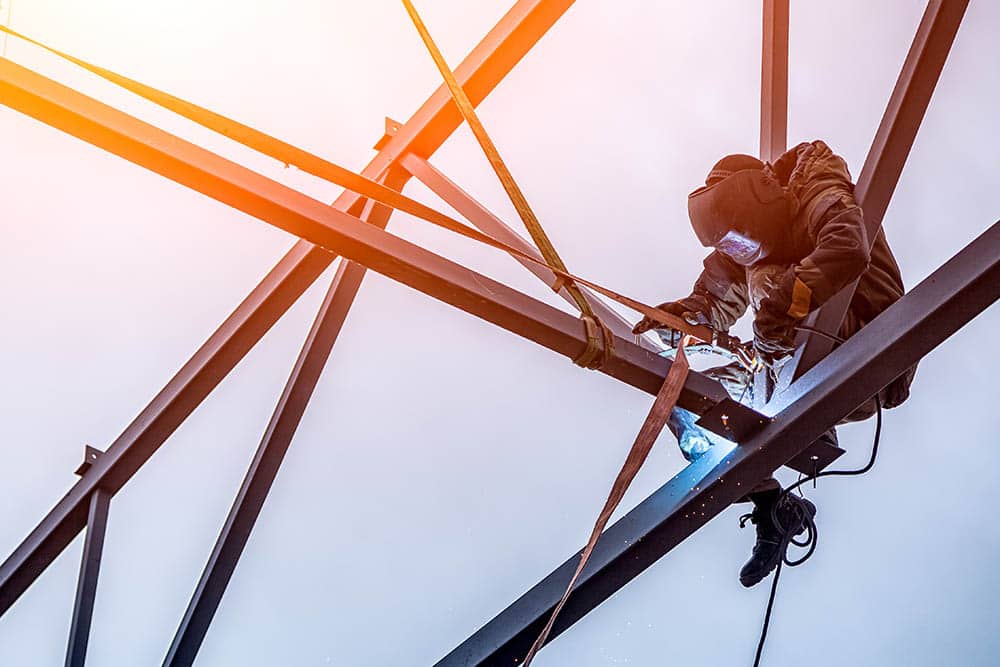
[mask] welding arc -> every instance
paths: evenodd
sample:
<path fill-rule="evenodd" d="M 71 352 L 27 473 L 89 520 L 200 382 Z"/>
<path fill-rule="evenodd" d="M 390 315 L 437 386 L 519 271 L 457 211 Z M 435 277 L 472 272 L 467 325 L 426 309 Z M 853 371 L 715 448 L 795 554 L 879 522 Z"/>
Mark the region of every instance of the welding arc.
<path fill-rule="evenodd" d="M 141 97 L 256 151 L 391 208 L 402 211 L 430 223 L 547 269 L 557 277 L 556 290 L 561 282 L 569 288 L 572 283 L 582 285 L 665 326 L 708 343 L 714 342 L 714 331 L 708 326 L 692 325 L 682 318 L 653 307 L 570 273 L 562 268 L 550 264 L 427 206 L 399 192 L 309 152 L 225 116 L 56 49 L 1 25 L 0 31 L 33 44 Z"/>
<path fill-rule="evenodd" d="M 548 264 L 565 272 L 568 270 L 543 228 L 478 116 L 468 96 L 454 75 L 411 1 L 402 0 L 404 6 L 451 94 L 455 104 L 474 135 L 509 197 L 518 214 L 542 255 Z M 567 283 L 567 290 L 583 314 L 594 317 L 590 305 L 577 286 Z M 558 282 L 552 287 L 558 291 Z"/>

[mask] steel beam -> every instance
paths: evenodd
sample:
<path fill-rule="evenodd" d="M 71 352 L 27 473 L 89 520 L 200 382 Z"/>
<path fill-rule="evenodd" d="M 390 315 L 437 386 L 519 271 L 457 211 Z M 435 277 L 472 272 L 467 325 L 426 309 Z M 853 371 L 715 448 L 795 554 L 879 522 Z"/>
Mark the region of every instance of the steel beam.
<path fill-rule="evenodd" d="M 540 262 L 545 262 L 537 249 L 426 160 L 409 153 L 400 160 L 400 165 L 458 212 L 477 228 L 495 238 L 533 257 Z M 636 338 L 639 345 L 652 350 L 656 350 L 644 337 L 636 337 L 631 333 L 632 325 L 586 288 L 581 286 L 580 290 L 596 314 L 614 333 L 623 338 Z M 547 285 L 553 285 L 558 277 L 543 266 L 515 257 L 515 259 Z M 566 289 L 562 288 L 558 294 L 569 303 L 573 303 L 573 299 Z"/>
<path fill-rule="evenodd" d="M 4 613 L 85 526 L 88 493 L 100 483 L 117 492 L 180 424 L 334 259 L 327 251 L 300 240 L 115 441 L 100 466 L 68 492 L 0 567 L 0 616 Z M 455 71 L 474 104 L 480 102 L 547 31 L 572 3 L 565 0 L 521 0 L 502 18 Z M 428 157 L 457 127 L 461 119 L 442 84 L 361 173 L 370 178 L 378 178 L 399 156 L 411 151 Z M 347 212 L 359 202 L 358 195 L 345 191 L 332 206 Z M 5 102 L 6 93 L 0 91 L 0 104 Z"/>
<path fill-rule="evenodd" d="M 295 364 L 260 444 L 191 599 L 163 663 L 165 667 L 179 667 L 192 665 L 247 542 L 332 349 L 359 289 L 366 270 L 363 266 L 344 260 L 340 265 Z M 380 228 L 385 228 L 392 210 L 383 206 L 369 204 L 363 216 L 366 221 Z"/>
<path fill-rule="evenodd" d="M 789 0 L 763 0 L 762 39 L 762 55 L 760 129 L 760 149 L 761 159 L 774 162 L 787 148 L 788 51 L 789 45 Z"/>
<path fill-rule="evenodd" d="M 760 156 L 762 160 L 773 162 L 785 152 L 787 145 L 788 48 L 789 30 L 789 0 L 762 0 L 761 92 L 760 97 Z M 769 373 L 756 373 L 753 379 L 753 406 L 759 410 L 769 399 L 773 390 L 773 384 Z M 832 457 L 819 455 L 824 460 Z"/>
<path fill-rule="evenodd" d="M 968 5 L 968 0 L 930 0 L 928 4 L 903 65 L 857 183 L 856 198 L 863 210 L 869 241 L 873 243 L 882 226 L 882 221 Z M 810 326 L 832 334 L 837 332 L 846 314 L 857 285 L 855 281 L 826 302 L 806 323 Z M 790 363 L 792 379 L 798 378 L 828 353 L 833 343 L 823 336 L 804 334 L 799 336 L 796 355 Z"/>
<path fill-rule="evenodd" d="M 106 530 L 111 494 L 99 488 L 93 491 L 90 497 L 84 545 L 65 662 L 66 667 L 83 667 L 85 664 Z"/>
<path fill-rule="evenodd" d="M 587 347 L 586 331 L 579 319 L 398 237 L 364 223 L 348 213 L 333 209 L 292 189 L 22 67 L 0 60 L 0 93 L 5 104 L 282 229 L 424 293 L 573 359 Z M 621 338 L 615 339 L 615 354 L 600 371 L 655 395 L 671 362 Z M 728 396 L 718 382 L 692 372 L 679 404 L 699 414 Z"/>
<path fill-rule="evenodd" d="M 788 50 L 789 30 L 789 0 L 762 0 L 761 86 L 760 99 L 760 159 L 773 162 L 785 152 L 787 145 Z M 765 404 L 770 397 L 773 387 L 769 373 L 756 373 L 753 379 L 753 405 L 758 409 Z"/>
<path fill-rule="evenodd" d="M 1000 223 L 994 225 L 910 292 L 808 372 L 771 408 L 780 409 L 771 423 L 744 444 L 729 449 L 716 447 L 686 468 L 605 532 L 553 629 L 552 638 L 573 624 L 785 463 L 823 433 L 976 316 L 1000 298 Z M 577 553 L 437 663 L 437 667 L 518 664 L 545 623 L 580 560 Z"/>

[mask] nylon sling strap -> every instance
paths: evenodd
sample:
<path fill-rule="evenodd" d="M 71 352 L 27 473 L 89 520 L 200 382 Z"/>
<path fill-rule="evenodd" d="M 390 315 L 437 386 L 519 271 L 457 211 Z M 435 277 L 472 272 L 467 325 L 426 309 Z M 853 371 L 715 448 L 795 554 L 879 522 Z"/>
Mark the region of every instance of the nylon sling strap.
<path fill-rule="evenodd" d="M 545 232 L 521 190 L 479 118 L 469 98 L 451 70 L 411 1 L 401 0 L 422 40 L 444 80 L 459 111 L 472 131 L 525 226 L 545 260 L 551 266 L 568 273 L 567 268 Z M 579 289 L 571 284 L 566 286 L 583 314 L 593 316 L 590 306 Z M 562 281 L 558 281 L 552 288 L 558 292 Z"/>
<path fill-rule="evenodd" d="M 546 625 L 531 647 L 523 663 L 523 667 L 527 667 L 546 641 L 560 612 L 565 605 L 609 520 L 647 457 L 678 399 L 689 372 L 689 365 L 684 349 L 686 341 L 682 340 L 677 350 L 676 357 L 632 446 L 620 471 L 615 479 L 605 504 L 596 521 L 589 539 L 581 554 L 580 561 L 561 598 L 554 609 Z"/>
<path fill-rule="evenodd" d="M 141 97 L 254 150 L 377 202 L 539 266 L 544 267 L 566 282 L 582 285 L 663 325 L 709 343 L 713 342 L 714 334 L 709 327 L 692 325 L 679 317 L 648 305 L 541 261 L 537 258 L 366 177 L 225 116 L 61 51 L 4 26 L 0 25 L 0 31 L 33 44 Z M 601 358 L 601 341 L 588 333 L 588 347 L 578 359 L 585 361 L 588 354 Z M 610 334 L 605 340 L 614 340 Z"/>
<path fill-rule="evenodd" d="M 411 1 L 402 0 L 405 8 L 451 94 L 453 101 L 474 135 L 543 258 L 550 268 L 558 269 L 564 274 L 568 274 L 568 269 L 559 255 L 478 116 L 473 105 L 434 41 Z M 574 363 L 587 368 L 598 368 L 613 355 L 611 332 L 594 313 L 589 302 L 577 285 L 560 274 L 556 274 L 558 278 L 551 288 L 558 293 L 563 286 L 580 310 L 588 342 L 585 350 L 577 357 L 573 359 Z"/>

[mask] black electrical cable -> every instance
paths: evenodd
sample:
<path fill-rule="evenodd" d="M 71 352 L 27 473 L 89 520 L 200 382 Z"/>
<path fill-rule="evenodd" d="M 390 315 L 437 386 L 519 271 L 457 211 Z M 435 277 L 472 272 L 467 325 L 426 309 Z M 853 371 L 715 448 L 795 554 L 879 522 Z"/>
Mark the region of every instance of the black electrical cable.
<path fill-rule="evenodd" d="M 802 511 L 801 505 L 796 504 L 797 512 L 807 531 L 807 537 L 801 541 L 796 541 L 793 535 L 787 541 L 800 547 L 808 547 L 807 553 L 796 561 L 789 561 L 785 552 L 778 563 L 773 579 L 762 628 L 755 656 L 754 667 L 759 667 L 760 662 L 776 594 L 778 582 L 783 563 L 793 567 L 802 564 L 811 557 L 815 550 L 817 541 L 817 530 L 811 516 Z M 818 472 L 805 477 L 781 491 L 771 510 L 771 518 L 781 534 L 787 537 L 787 531 L 777 519 L 776 510 L 778 506 L 792 491 L 809 482 L 822 477 L 843 476 L 857 476 L 865 474 L 873 468 L 877 459 L 882 427 L 882 399 L 877 392 L 874 397 L 876 405 L 876 422 L 871 455 L 866 465 L 856 470 L 839 470 Z M 839 345 L 843 343 L 844 339 L 815 328 L 801 325 L 797 329 L 826 337 Z M 782 545 L 786 544 L 783 538 Z"/>
<path fill-rule="evenodd" d="M 756 651 L 754 663 L 754 667 L 758 667 L 760 662 L 765 641 L 767 634 L 771 613 L 775 599 L 776 590 L 783 564 L 783 562 L 779 561 L 773 578 L 769 597 L 766 610 L 765 617 Z"/>

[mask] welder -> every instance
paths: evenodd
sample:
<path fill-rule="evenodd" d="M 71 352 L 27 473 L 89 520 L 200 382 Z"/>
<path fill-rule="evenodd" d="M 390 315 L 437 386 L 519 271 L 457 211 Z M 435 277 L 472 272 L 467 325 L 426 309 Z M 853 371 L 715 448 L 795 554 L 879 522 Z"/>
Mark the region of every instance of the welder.
<path fill-rule="evenodd" d="M 860 280 L 837 336 L 846 340 L 902 296 L 904 290 L 898 266 L 881 229 L 872 244 L 869 240 L 846 162 L 820 140 L 798 144 L 770 164 L 748 155 L 734 154 L 717 161 L 702 186 L 688 196 L 688 212 L 693 229 L 702 245 L 712 249 L 689 297 L 660 304 L 660 308 L 695 324 L 704 324 L 726 333 L 749 308 L 753 311 L 753 349 L 773 387 L 788 381 L 781 374 L 795 350 L 795 335 L 804 318 L 845 287 Z M 740 580 L 747 588 L 758 583 L 778 565 L 793 537 L 803 532 L 817 510 L 812 502 L 792 494 L 782 494 L 778 481 L 768 478 L 747 495 L 754 507 L 749 517 L 756 527 L 756 540 L 751 557 L 740 572 Z M 668 424 L 689 462 L 704 454 L 718 437 L 695 426 L 696 415 L 676 408 Z M 705 371 L 720 380 L 737 401 L 748 395 L 754 379 L 738 365 L 734 364 Z M 883 408 L 893 408 L 906 400 L 915 369 L 908 370 L 879 393 Z M 676 334 L 646 317 L 633 328 L 637 335 L 656 328 L 664 341 L 676 341 Z M 841 422 L 866 420 L 876 412 L 874 396 Z M 836 432 L 832 428 L 822 438 L 836 445 Z"/>

